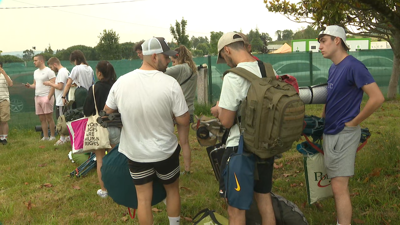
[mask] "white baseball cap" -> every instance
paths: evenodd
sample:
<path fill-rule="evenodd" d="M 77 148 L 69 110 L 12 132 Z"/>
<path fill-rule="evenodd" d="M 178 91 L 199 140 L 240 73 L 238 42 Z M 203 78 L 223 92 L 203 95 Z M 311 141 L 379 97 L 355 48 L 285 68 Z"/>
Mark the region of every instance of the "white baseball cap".
<path fill-rule="evenodd" d="M 218 42 L 218 53 L 217 64 L 222 63 L 226 63 L 225 60 L 221 57 L 220 53 L 223 48 L 228 45 L 240 41 L 244 43 L 244 41 L 243 37 L 239 34 L 235 32 L 229 32 L 222 35 Z"/>
<path fill-rule="evenodd" d="M 344 28 L 336 25 L 329 25 L 331 26 L 327 26 L 325 30 L 321 31 L 318 37 L 318 41 L 323 35 L 328 35 L 341 38 L 349 50 L 350 48 L 350 47 L 346 42 L 346 36 Z"/>
<path fill-rule="evenodd" d="M 161 54 L 161 53 L 168 56 L 174 56 L 178 53 L 177 52 L 170 49 L 167 43 L 163 37 L 154 37 L 147 40 L 141 45 L 142 47 L 142 51 L 143 55 Z"/>

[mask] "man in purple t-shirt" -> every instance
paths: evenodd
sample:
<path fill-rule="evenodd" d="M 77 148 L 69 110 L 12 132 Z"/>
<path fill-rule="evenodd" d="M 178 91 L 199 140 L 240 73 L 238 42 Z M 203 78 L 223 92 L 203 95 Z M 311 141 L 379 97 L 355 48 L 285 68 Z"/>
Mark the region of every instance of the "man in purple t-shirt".
<path fill-rule="evenodd" d="M 323 114 L 325 118 L 325 126 L 323 138 L 324 160 L 328 175 L 331 179 L 331 183 L 335 201 L 337 214 L 337 224 L 351 224 L 352 208 L 348 186 L 349 178 L 354 175 L 354 171 L 355 157 L 361 134 L 361 129 L 359 124 L 367 118 L 383 104 L 384 98 L 380 90 L 365 65 L 352 56 L 348 55 L 349 48 L 346 42 L 345 32 L 343 28 L 335 25 L 327 26 L 326 30 L 321 32 L 318 38 L 320 44 L 319 48 L 324 58 L 330 59 L 333 63 L 329 70 L 327 99 Z M 369 98 L 364 108 L 360 112 L 360 106 L 364 91 Z"/>

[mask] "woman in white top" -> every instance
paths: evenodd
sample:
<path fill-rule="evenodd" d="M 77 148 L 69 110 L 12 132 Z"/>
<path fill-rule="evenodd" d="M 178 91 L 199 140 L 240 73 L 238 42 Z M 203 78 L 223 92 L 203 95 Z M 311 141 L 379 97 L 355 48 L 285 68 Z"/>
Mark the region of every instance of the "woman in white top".
<path fill-rule="evenodd" d="M 84 103 L 86 96 L 87 90 L 93 85 L 94 81 L 94 73 L 92 68 L 88 64 L 84 55 L 82 51 L 76 50 L 71 53 L 70 58 L 70 62 L 76 66 L 72 70 L 69 76 L 66 84 L 64 90 L 62 97 L 64 102 L 64 105 L 68 105 L 68 101 L 66 98 L 67 94 L 71 87 L 71 86 L 76 87 L 75 94 L 75 101 L 72 108 L 82 107 Z"/>
<path fill-rule="evenodd" d="M 165 73 L 173 77 L 177 80 L 181 87 L 187 104 L 189 109 L 190 117 L 190 123 L 193 123 L 194 105 L 194 100 L 196 95 L 197 81 L 197 67 L 193 60 L 191 52 L 184 46 L 182 45 L 174 50 L 178 52 L 177 55 L 171 57 L 172 64 L 173 66 L 167 69 Z M 180 143 L 183 153 L 185 167 L 185 171 L 181 174 L 190 173 L 191 156 L 191 152 L 190 148 L 189 143 Z"/>

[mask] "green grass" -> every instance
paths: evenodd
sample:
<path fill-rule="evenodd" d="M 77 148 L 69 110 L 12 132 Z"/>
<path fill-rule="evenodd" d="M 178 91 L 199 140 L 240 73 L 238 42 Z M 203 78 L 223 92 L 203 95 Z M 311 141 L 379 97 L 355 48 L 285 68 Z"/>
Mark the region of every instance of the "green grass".
<path fill-rule="evenodd" d="M 39 134 L 32 129 L 26 130 L 11 129 L 9 136 L 9 144 L 5 146 L 0 146 L 0 223 L 5 224 L 138 224 L 137 219 L 129 219 L 127 208 L 114 203 L 111 198 L 102 199 L 97 196 L 96 191 L 99 187 L 95 170 L 91 171 L 85 178 L 70 178 L 69 173 L 79 165 L 71 163 L 67 155 L 70 150 L 69 146 L 54 147 L 52 142 L 39 142 Z M 399 140 L 400 100 L 387 102 L 361 126 L 369 128 L 372 134 L 367 145 L 357 154 L 355 175 L 350 181 L 350 190 L 353 206 L 353 224 L 400 224 L 400 181 L 400 144 Z M 223 200 L 218 197 L 218 184 L 215 178 L 204 147 L 199 146 L 195 137 L 195 132 L 191 129 L 190 136 L 190 142 L 192 149 L 192 175 L 180 177 L 180 189 L 182 205 L 181 216 L 192 218 L 199 210 L 208 207 L 227 217 L 226 206 Z M 284 154 L 276 163 L 284 166 L 275 170 L 273 191 L 298 205 L 308 220 L 310 224 L 335 224 L 336 218 L 333 199 L 329 198 L 311 206 L 306 204 L 307 200 L 302 156 L 294 148 Z M 159 212 L 154 212 L 155 224 L 168 224 L 165 205 L 161 203 L 153 207 L 163 210 Z M 305 114 L 321 116 L 322 105 L 307 105 Z M 209 106 L 200 107 L 196 106 L 198 110 L 206 114 Z M 45 187 L 45 183 L 50 183 L 53 187 Z M 192 224 L 182 219 L 182 224 Z"/>

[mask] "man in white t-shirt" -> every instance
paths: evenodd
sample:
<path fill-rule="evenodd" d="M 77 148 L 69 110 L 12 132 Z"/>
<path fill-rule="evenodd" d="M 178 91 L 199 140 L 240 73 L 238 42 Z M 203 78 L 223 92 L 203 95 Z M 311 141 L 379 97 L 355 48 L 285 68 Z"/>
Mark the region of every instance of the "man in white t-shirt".
<path fill-rule="evenodd" d="M 254 197 L 256 199 L 259 211 L 262 218 L 262 224 L 267 224 L 272 225 L 276 223 L 270 194 L 272 186 L 272 177 L 274 157 L 262 160 L 255 155 L 257 163 L 256 167 L 259 179 L 254 181 L 254 184 L 246 184 L 246 186 L 252 186 L 254 190 L 248 189 L 244 189 L 240 190 L 241 177 L 235 175 L 236 183 L 238 189 L 226 190 L 233 193 L 228 199 L 228 205 L 229 223 L 233 225 L 246 223 L 245 214 L 246 209 L 238 199 L 244 199 L 251 201 Z M 240 135 L 239 125 L 235 122 L 236 114 L 239 108 L 240 104 L 246 97 L 251 83 L 238 75 L 231 72 L 225 75 L 223 81 L 220 98 L 215 107 L 211 108 L 211 113 L 220 120 L 221 124 L 226 128 L 230 129 L 229 137 L 227 137 L 225 154 L 239 151 L 238 150 Z M 262 77 L 260 69 L 257 61 L 249 52 L 244 44 L 244 40 L 240 34 L 235 32 L 228 32 L 221 37 L 218 43 L 218 58 L 217 63 L 225 63 L 230 67 L 241 67 L 251 72 L 260 77 Z M 237 199 L 230 199 L 232 196 Z M 255 171 L 248 171 L 252 173 Z"/>
<path fill-rule="evenodd" d="M 48 61 L 48 65 L 52 71 L 53 70 L 57 74 L 56 78 L 55 83 L 53 83 L 49 81 L 45 81 L 43 84 L 47 86 L 53 87 L 55 89 L 56 107 L 56 118 L 59 118 L 59 116 L 63 115 L 64 105 L 62 98 L 63 91 L 69 75 L 69 71 L 64 67 L 62 66 L 60 61 L 59 59 L 55 57 L 51 57 Z M 70 138 L 67 136 L 63 136 L 65 135 L 60 134 L 60 139 L 54 144 L 57 145 L 55 146 L 64 144 Z"/>
<path fill-rule="evenodd" d="M 164 38 L 155 37 L 145 41 L 142 45 L 144 60 L 140 68 L 122 76 L 115 82 L 111 89 L 104 109 L 108 114 L 117 111 L 121 114 L 121 118 L 123 122 L 119 147 L 119 151 L 128 158 L 130 170 L 136 189 L 138 200 L 138 218 L 140 224 L 153 224 L 153 217 L 151 207 L 151 202 L 153 190 L 152 186 L 153 180 L 158 178 L 165 188 L 167 194 L 166 201 L 169 220 L 171 225 L 178 225 L 180 220 L 179 174 L 180 175 L 179 159 L 180 147 L 174 131 L 174 125 L 173 118 L 176 121 L 180 144 L 188 142 L 189 111 L 182 90 L 178 82 L 173 78 L 164 74 L 170 61 L 169 56 L 176 55 L 175 51 L 170 50 Z"/>
<path fill-rule="evenodd" d="M 69 91 L 71 87 L 76 87 L 75 94 L 75 98 L 72 107 L 75 108 L 83 107 L 84 102 L 86 98 L 87 91 L 94 83 L 94 73 L 92 69 L 87 62 L 83 52 L 79 50 L 76 50 L 71 53 L 70 58 L 70 62 L 76 66 L 72 69 L 66 84 L 61 98 L 63 99 L 64 105 L 67 105 L 68 101 L 66 98 Z"/>
<path fill-rule="evenodd" d="M 27 88 L 31 88 L 35 89 L 35 107 L 36 115 L 38 115 L 42 125 L 43 136 L 42 140 L 55 140 L 55 124 L 53 118 L 54 96 L 54 88 L 44 85 L 44 82 L 47 81 L 54 83 L 56 77 L 54 72 L 49 68 L 45 66 L 45 61 L 43 55 L 35 55 L 34 58 L 34 66 L 39 69 L 34 71 L 34 80 L 33 84 L 26 83 L 25 85 Z M 51 135 L 49 139 L 48 128 L 50 128 Z"/>

